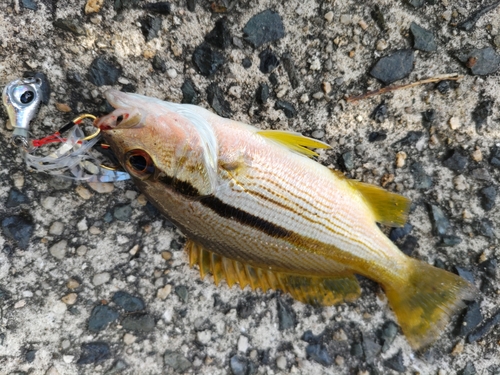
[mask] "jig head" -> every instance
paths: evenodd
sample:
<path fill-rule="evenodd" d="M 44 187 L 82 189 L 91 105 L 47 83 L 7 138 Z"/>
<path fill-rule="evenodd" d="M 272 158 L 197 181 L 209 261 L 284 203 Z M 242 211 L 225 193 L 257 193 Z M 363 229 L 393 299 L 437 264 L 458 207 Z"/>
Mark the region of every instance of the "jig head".
<path fill-rule="evenodd" d="M 14 128 L 12 140 L 13 144 L 28 151 L 31 147 L 29 141 L 29 129 L 31 121 L 36 117 L 41 101 L 41 80 L 31 77 L 30 78 L 18 79 L 11 82 L 3 89 L 2 99 L 7 111 L 11 123 Z"/>

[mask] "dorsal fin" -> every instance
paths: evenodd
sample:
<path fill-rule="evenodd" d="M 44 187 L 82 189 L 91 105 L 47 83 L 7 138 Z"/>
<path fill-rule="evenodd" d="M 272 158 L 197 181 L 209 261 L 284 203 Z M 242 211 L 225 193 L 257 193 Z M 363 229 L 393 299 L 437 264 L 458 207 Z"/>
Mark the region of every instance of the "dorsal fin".
<path fill-rule="evenodd" d="M 349 184 L 360 193 L 371 208 L 375 216 L 377 222 L 388 226 L 397 227 L 402 226 L 406 223 L 411 203 L 410 199 L 398 194 L 390 192 L 380 187 L 373 185 L 353 180 L 348 180 Z"/>
<path fill-rule="evenodd" d="M 329 149 L 331 146 L 323 142 L 304 136 L 299 133 L 287 131 L 275 130 L 263 130 L 256 133 L 266 138 L 272 140 L 285 146 L 294 152 L 310 157 L 318 156 L 318 154 L 310 149 L 311 148 Z"/>
<path fill-rule="evenodd" d="M 296 299 L 304 303 L 322 306 L 327 306 L 346 301 L 354 301 L 360 294 L 359 283 L 354 275 L 347 272 L 329 277 L 322 277 L 298 275 L 290 273 L 273 271 L 260 268 L 221 256 L 207 250 L 201 245 L 189 239 L 186 245 L 186 250 L 189 256 L 190 266 L 198 265 L 202 279 L 208 272 L 214 276 L 214 282 L 218 285 L 223 278 L 231 288 L 237 282 L 242 289 L 248 285 L 254 290 L 260 287 L 264 292 L 270 289 L 278 289 L 289 293 Z"/>

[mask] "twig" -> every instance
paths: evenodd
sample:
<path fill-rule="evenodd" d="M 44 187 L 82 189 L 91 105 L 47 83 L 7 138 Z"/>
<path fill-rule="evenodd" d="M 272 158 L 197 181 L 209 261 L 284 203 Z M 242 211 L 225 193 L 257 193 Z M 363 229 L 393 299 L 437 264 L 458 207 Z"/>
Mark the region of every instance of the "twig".
<path fill-rule="evenodd" d="M 348 97 L 346 100 L 348 102 L 353 102 L 375 96 L 394 91 L 399 90 L 410 88 L 420 85 L 437 82 L 445 80 L 452 80 L 456 81 L 462 79 L 464 76 L 457 73 L 450 74 L 446 74 L 433 77 L 417 81 L 408 84 L 402 85 L 388 86 L 377 90 L 371 91 L 361 95 Z"/>

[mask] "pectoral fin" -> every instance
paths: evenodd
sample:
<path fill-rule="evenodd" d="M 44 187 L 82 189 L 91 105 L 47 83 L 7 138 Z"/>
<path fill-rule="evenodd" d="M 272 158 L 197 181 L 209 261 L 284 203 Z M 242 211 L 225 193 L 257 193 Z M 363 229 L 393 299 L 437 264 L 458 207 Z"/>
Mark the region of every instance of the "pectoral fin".
<path fill-rule="evenodd" d="M 191 266 L 198 265 L 202 279 L 208 273 L 213 274 L 216 285 L 224 278 L 231 288 L 237 282 L 242 289 L 248 285 L 254 290 L 260 287 L 264 292 L 270 289 L 278 289 L 289 293 L 296 299 L 304 303 L 322 306 L 327 306 L 346 301 L 354 301 L 360 294 L 360 289 L 358 281 L 352 273 L 346 272 L 328 277 L 320 277 L 294 274 L 263 269 L 218 255 L 205 249 L 199 243 L 189 240 L 186 245 L 186 249 L 189 256 Z"/>
<path fill-rule="evenodd" d="M 359 192 L 371 208 L 376 218 L 376 222 L 389 226 L 396 227 L 403 226 L 406 222 L 411 204 L 411 200 L 401 195 L 390 192 L 377 186 L 353 180 L 349 180 L 350 185 Z"/>
<path fill-rule="evenodd" d="M 256 133 L 266 138 L 272 140 L 280 144 L 285 146 L 294 152 L 310 157 L 318 156 L 318 154 L 310 149 L 311 148 L 329 149 L 331 146 L 323 142 L 316 140 L 312 138 L 306 137 L 298 133 L 286 131 L 274 130 L 263 130 Z"/>

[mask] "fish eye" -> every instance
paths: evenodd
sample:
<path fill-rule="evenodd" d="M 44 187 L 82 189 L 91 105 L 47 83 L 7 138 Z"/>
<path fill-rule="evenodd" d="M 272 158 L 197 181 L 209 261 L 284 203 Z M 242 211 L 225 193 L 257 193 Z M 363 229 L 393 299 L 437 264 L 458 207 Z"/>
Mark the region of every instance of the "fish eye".
<path fill-rule="evenodd" d="M 129 173 L 138 178 L 144 180 L 151 176 L 155 170 L 155 166 L 153 161 L 149 154 L 143 150 L 138 149 L 127 152 L 125 156 L 126 169 L 127 169 Z"/>

